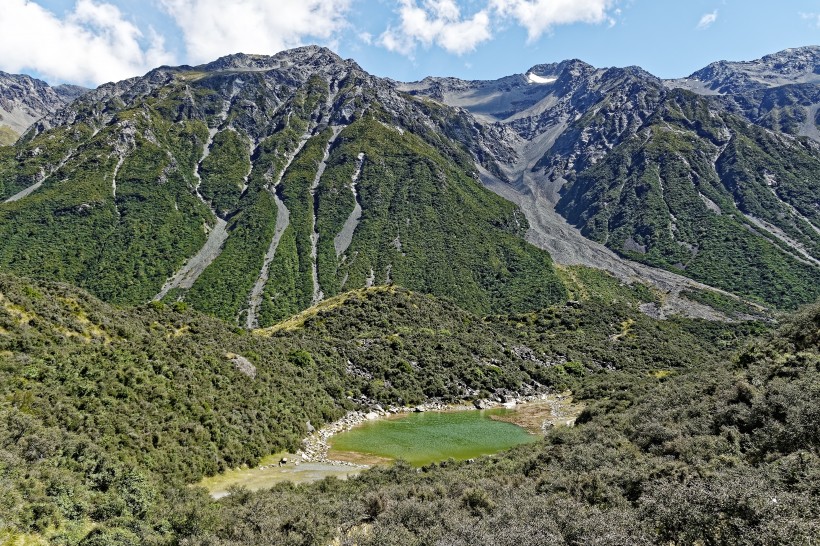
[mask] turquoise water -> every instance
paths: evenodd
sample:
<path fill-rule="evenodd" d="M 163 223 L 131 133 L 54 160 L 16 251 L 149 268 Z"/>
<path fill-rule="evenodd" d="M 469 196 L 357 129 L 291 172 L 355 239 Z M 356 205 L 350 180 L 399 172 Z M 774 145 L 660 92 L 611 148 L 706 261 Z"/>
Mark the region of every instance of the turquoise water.
<path fill-rule="evenodd" d="M 462 460 L 498 452 L 520 444 L 535 442 L 538 438 L 517 425 L 490 419 L 490 415 L 503 413 L 509 410 L 495 409 L 479 411 L 435 412 L 413 413 L 403 417 L 379 420 L 365 423 L 350 430 L 333 436 L 330 441 L 331 451 L 329 458 L 333 458 L 333 451 L 352 452 L 404 460 L 416 466 L 449 459 Z"/>

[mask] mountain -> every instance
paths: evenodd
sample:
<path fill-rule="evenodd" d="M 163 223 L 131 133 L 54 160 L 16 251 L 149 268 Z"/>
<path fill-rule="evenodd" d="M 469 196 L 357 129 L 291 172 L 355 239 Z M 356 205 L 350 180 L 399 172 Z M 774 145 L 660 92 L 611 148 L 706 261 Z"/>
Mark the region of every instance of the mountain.
<path fill-rule="evenodd" d="M 179 301 L 247 328 L 267 326 L 347 289 L 392 283 L 449 298 L 473 312 L 527 311 L 561 300 L 568 294 L 552 262 L 605 269 L 626 283 L 647 282 L 663 295 L 646 313 L 717 317 L 710 305 L 739 296 L 768 307 L 789 308 L 820 298 L 820 221 L 817 204 L 820 143 L 788 132 L 782 114 L 758 115 L 767 99 L 759 93 L 813 93 L 814 48 L 785 52 L 754 63 L 721 63 L 698 73 L 700 94 L 636 68 L 596 68 L 577 60 L 535 66 L 526 73 L 486 82 L 433 77 L 412 84 L 377 78 L 326 49 L 310 46 L 271 56 L 232 55 L 199 67 L 159 67 L 144 76 L 102 86 L 38 121 L 14 147 L 0 148 L 0 237 L 0 270 L 71 282 L 115 304 L 133 304 L 155 299 Z"/>
<path fill-rule="evenodd" d="M 820 83 L 820 46 L 808 46 L 789 49 L 765 56 L 757 60 L 742 62 L 721 61 L 713 63 L 682 80 L 672 80 L 667 83 L 672 87 L 688 85 L 691 90 L 705 94 L 737 95 L 751 91 L 781 87 L 789 85 L 816 84 Z"/>
<path fill-rule="evenodd" d="M 743 116 L 757 125 L 796 136 L 806 136 L 820 142 L 818 111 L 820 107 L 820 47 L 811 46 L 786 50 L 750 62 L 720 62 L 714 63 L 684 79 L 665 81 L 666 86 L 684 88 L 699 94 L 712 96 L 727 109 Z"/>
<path fill-rule="evenodd" d="M 26 75 L 17 75 L 0 72 L 0 146 L 11 144 L 33 123 L 48 114 L 52 114 L 87 91 L 87 89 L 72 85 L 61 85 L 53 87 L 42 81 Z"/>
<path fill-rule="evenodd" d="M 609 270 L 625 278 L 636 274 L 677 295 L 682 276 L 768 304 L 788 308 L 820 297 L 820 220 L 816 196 L 820 190 L 820 145 L 812 138 L 817 135 L 814 101 L 819 91 L 820 48 L 785 51 L 750 63 L 716 63 L 685 80 L 663 81 L 636 67 L 598 69 L 577 60 L 533 67 L 527 73 L 487 82 L 429 78 L 400 88 L 471 112 L 490 134 L 501 135 L 512 161 L 499 158 L 501 173 L 482 173 L 485 184 L 522 207 L 530 222 L 529 240 L 548 250 L 559 263 L 580 263 Z M 637 269 L 623 258 L 653 267 Z M 655 267 L 675 274 L 665 277 Z M 607 248 L 585 242 L 585 237 Z"/>
<path fill-rule="evenodd" d="M 270 57 L 234 55 L 200 67 L 161 67 L 142 77 L 102 86 L 38 122 L 15 147 L 0 150 L 0 193 L 7 201 L 0 208 L 0 268 L 14 273 L 72 282 L 111 302 L 130 304 L 156 299 L 179 300 L 242 326 L 266 326 L 347 289 L 390 283 L 450 298 L 474 312 L 536 309 L 566 297 L 549 255 L 522 240 L 528 223 L 515 206 L 482 187 L 469 149 L 482 150 L 490 137 L 465 114 L 426 99 L 403 95 L 391 83 L 368 74 L 324 48 L 304 47 Z M 497 170 L 488 152 L 485 169 Z"/>

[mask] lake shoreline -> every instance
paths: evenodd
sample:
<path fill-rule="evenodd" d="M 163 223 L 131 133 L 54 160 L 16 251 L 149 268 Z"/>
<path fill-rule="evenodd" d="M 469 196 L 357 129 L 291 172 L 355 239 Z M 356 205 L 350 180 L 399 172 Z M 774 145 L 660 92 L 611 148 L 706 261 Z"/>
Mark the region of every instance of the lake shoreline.
<path fill-rule="evenodd" d="M 326 424 L 303 439 L 302 448 L 295 453 L 280 453 L 267 456 L 255 467 L 241 467 L 201 480 L 198 485 L 206 487 L 213 498 L 218 499 L 227 496 L 231 485 L 238 485 L 253 490 L 272 486 L 281 482 L 305 483 L 329 476 L 345 479 L 373 466 L 393 464 L 394 459 L 365 453 L 331 450 L 330 441 L 333 436 L 350 430 L 365 423 L 381 420 L 400 419 L 415 413 L 445 413 L 499 409 L 511 410 L 502 414 L 490 414 L 489 419 L 515 424 L 533 436 L 541 436 L 554 426 L 572 426 L 582 406 L 572 403 L 571 393 L 566 392 L 561 394 L 547 393 L 510 399 L 506 402 L 486 400 L 449 404 L 433 401 L 410 407 L 400 407 L 392 406 L 385 409 L 377 405 L 370 411 L 353 411 L 336 421 Z"/>
<path fill-rule="evenodd" d="M 529 405 L 535 404 L 536 411 L 525 414 L 519 420 L 515 415 L 490 417 L 498 420 L 518 425 L 533 434 L 544 434 L 552 427 L 561 424 L 571 426 L 580 410 L 570 412 L 563 408 L 571 405 L 571 393 L 544 393 L 535 395 L 523 396 L 503 402 L 484 399 L 471 402 L 462 402 L 454 404 L 445 404 L 434 401 L 415 406 L 391 407 L 385 409 L 377 405 L 370 411 L 353 411 L 338 420 L 323 426 L 302 440 L 302 448 L 297 451 L 296 458 L 306 462 L 367 468 L 373 464 L 363 464 L 350 460 L 340 460 L 329 457 L 330 447 L 330 440 L 334 435 L 348 431 L 366 422 L 414 413 L 433 411 L 438 412 L 465 411 L 502 408 L 519 411 Z M 549 417 L 544 418 L 542 426 L 536 427 L 532 425 L 538 418 L 537 413 L 549 410 Z"/>

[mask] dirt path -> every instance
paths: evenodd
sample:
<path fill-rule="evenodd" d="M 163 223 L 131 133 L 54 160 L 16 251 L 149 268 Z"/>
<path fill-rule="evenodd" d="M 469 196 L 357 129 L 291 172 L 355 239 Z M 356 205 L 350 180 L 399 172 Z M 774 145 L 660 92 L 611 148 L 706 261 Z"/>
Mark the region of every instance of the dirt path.
<path fill-rule="evenodd" d="M 353 234 L 359 222 L 362 213 L 362 209 L 357 192 L 356 185 L 360 176 L 365 157 L 365 153 L 359 153 L 357 157 L 358 160 L 356 169 L 351 179 L 351 189 L 354 199 L 355 204 L 353 210 L 348 217 L 341 230 L 334 239 L 334 246 L 337 258 L 343 254 L 349 247 L 352 241 Z"/>

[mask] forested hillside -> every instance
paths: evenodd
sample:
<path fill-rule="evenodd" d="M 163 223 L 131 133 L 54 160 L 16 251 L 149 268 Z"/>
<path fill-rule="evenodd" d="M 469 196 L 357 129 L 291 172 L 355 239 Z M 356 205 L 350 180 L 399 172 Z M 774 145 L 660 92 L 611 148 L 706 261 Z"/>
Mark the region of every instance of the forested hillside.
<path fill-rule="evenodd" d="M 271 57 L 234 55 L 200 67 L 161 67 L 142 77 L 103 86 L 36 124 L 15 146 L 0 148 L 0 260 L 0 271 L 80 285 L 108 302 L 133 305 L 151 300 L 185 301 L 195 308 L 246 327 L 265 327 L 338 293 L 355 288 L 394 283 L 415 290 L 451 298 L 473 312 L 536 310 L 566 297 L 548 254 L 524 242 L 528 222 L 516 207 L 481 186 L 470 149 L 480 148 L 483 131 L 470 125 L 464 112 L 399 93 L 390 82 L 373 77 L 324 48 L 304 47 Z M 494 169 L 492 158 L 486 158 L 486 168 Z"/>
<path fill-rule="evenodd" d="M 715 63 L 683 80 L 661 80 L 637 67 L 599 69 L 577 60 L 533 66 L 528 72 L 491 81 L 432 78 L 408 84 L 375 77 L 324 48 L 309 45 L 271 56 L 235 54 L 201 66 L 164 67 L 90 91 L 31 84 L 31 94 L 4 73 L 22 104 L 45 92 L 49 112 L 18 138 L 0 133 L 0 545 L 369 545 L 813 544 L 820 532 L 820 127 L 820 48 L 789 50 L 747 63 Z M 274 453 L 297 453 L 308 435 L 391 411 L 538 398 L 545 404 L 568 393 L 580 413 L 577 420 L 539 421 L 540 441 L 493 455 L 414 468 L 403 462 L 366 469 L 359 476 L 255 491 L 233 488 L 219 501 L 196 484 L 204 477 L 256 465 Z"/>
<path fill-rule="evenodd" d="M 731 346 L 742 329 L 722 324 L 654 321 L 637 310 L 647 294 L 610 283 L 621 304 L 594 297 L 574 306 L 557 306 L 538 313 L 482 319 L 445 302 L 397 288 L 377 288 L 340 295 L 268 332 L 238 333 L 216 319 L 156 302 L 133 310 L 117 310 L 80 291 L 63 285 L 2 278 L 0 285 L 1 439 L 2 450 L 0 518 L 4 527 L 74 544 L 93 529 L 112 544 L 115 536 L 132 537 L 124 543 L 162 543 L 205 528 L 214 509 L 203 493 L 185 488 L 185 484 L 227 468 L 255 462 L 268 453 L 297 448 L 310 420 L 315 425 L 340 417 L 345 411 L 377 404 L 414 404 L 430 399 L 452 401 L 552 389 L 594 390 L 620 376 L 623 381 L 680 374 L 692 358 L 704 363 L 714 362 L 721 345 Z"/>
<path fill-rule="evenodd" d="M 779 135 L 745 124 L 732 115 L 717 115 L 706 99 L 684 91 L 674 91 L 638 133 L 612 150 L 601 162 L 579 174 L 567 187 L 556 208 L 588 236 L 633 259 L 684 273 L 711 285 L 786 308 L 817 300 L 820 257 L 820 222 L 814 202 L 818 190 L 816 174 L 820 168 L 820 149 L 816 143 Z"/>
<path fill-rule="evenodd" d="M 820 341 L 820 312 L 813 306 L 733 355 L 693 355 L 682 368 L 667 359 L 664 369 L 646 370 L 631 366 L 588 375 L 576 385 L 576 395 L 588 404 L 575 426 L 555 429 L 539 444 L 473 462 L 441 462 L 418 470 L 403 464 L 374 469 L 348 481 L 331 480 L 307 486 L 280 486 L 265 492 L 236 491 L 220 505 L 218 523 L 201 531 L 189 544 L 305 544 L 336 543 L 353 545 L 492 544 L 509 546 L 551 544 L 812 544 L 820 529 L 820 430 L 818 424 Z M 712 327 L 700 331 L 700 340 L 731 344 L 731 336 Z"/>
<path fill-rule="evenodd" d="M 528 239 L 550 252 L 558 263 L 581 263 L 627 277 L 637 261 L 681 276 L 655 283 L 682 284 L 685 277 L 785 310 L 817 300 L 820 269 L 817 171 L 820 167 L 820 131 L 818 127 L 820 48 L 808 47 L 782 51 L 752 62 L 718 62 L 683 79 L 663 80 L 637 67 L 598 68 L 577 60 L 534 66 L 525 73 L 488 81 L 466 81 L 453 78 L 430 78 L 401 86 L 407 92 L 468 110 L 488 133 L 497 135 L 508 155 L 499 157 L 500 172 L 484 174 L 492 189 L 521 205 L 532 227 Z M 658 277 L 655 271 L 645 267 L 640 274 L 643 278 Z M 584 236 L 579 238 L 567 222 Z"/>

